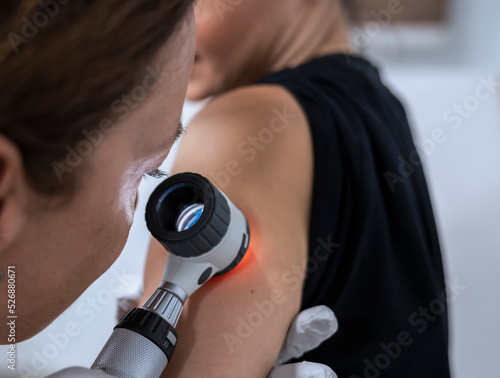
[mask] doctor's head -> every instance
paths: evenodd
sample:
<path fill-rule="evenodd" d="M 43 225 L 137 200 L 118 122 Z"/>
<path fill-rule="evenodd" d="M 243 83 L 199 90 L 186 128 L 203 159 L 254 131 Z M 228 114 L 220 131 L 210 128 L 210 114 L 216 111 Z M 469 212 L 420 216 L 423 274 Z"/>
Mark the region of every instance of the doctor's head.
<path fill-rule="evenodd" d="M 115 261 L 124 245 L 132 222 L 138 186 L 143 175 L 158 168 L 167 155 L 178 133 L 180 117 L 195 50 L 192 0 L 145 0 L 125 2 L 117 0 L 85 1 L 81 0 L 9 1 L 0 3 L 0 34 L 7 37 L 0 41 L 0 270 L 4 276 L 0 284 L 2 315 L 7 311 L 7 266 L 16 266 L 16 287 L 17 343 L 39 332 L 64 310 Z M 7 342 L 6 330 L 2 327 L 1 340 Z"/>

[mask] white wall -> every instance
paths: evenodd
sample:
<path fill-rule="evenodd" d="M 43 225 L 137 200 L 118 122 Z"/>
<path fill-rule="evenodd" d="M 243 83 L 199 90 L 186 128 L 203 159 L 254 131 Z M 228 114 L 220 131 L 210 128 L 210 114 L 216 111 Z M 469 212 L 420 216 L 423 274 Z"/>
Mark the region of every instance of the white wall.
<path fill-rule="evenodd" d="M 379 23 L 380 28 L 373 24 L 371 29 L 364 26 L 357 26 L 368 38 L 362 44 L 364 52 L 382 65 L 415 67 L 458 66 L 482 67 L 491 71 L 500 69 L 500 2 L 496 0 L 449 0 L 447 21 L 440 26 L 432 25 L 397 24 L 391 21 L 387 25 Z M 410 0 L 400 0 L 401 6 L 406 7 L 411 7 Z"/>
<path fill-rule="evenodd" d="M 451 357 L 455 378 L 479 377 L 484 378 L 497 378 L 500 374 L 500 329 L 498 322 L 500 311 L 499 293 L 500 287 L 500 203 L 500 85 L 487 99 L 477 102 L 477 108 L 455 129 L 454 124 L 444 121 L 443 116 L 455 105 L 470 101 L 481 82 L 478 77 L 487 77 L 491 72 L 468 68 L 458 69 L 454 67 L 418 70 L 402 68 L 383 71 L 390 85 L 404 101 L 413 127 L 415 142 L 419 145 L 425 145 L 427 153 L 422 154 L 440 235 L 448 281 L 458 283 L 459 294 L 450 306 L 451 344 Z M 430 143 L 435 130 L 442 130 L 443 136 Z M 500 82 L 500 74 L 495 77 Z"/>
<path fill-rule="evenodd" d="M 490 70 L 500 71 L 500 2 L 497 0 L 450 0 L 452 3 L 450 9 L 453 40 L 453 47 L 457 52 L 458 61 L 475 67 L 482 66 Z"/>

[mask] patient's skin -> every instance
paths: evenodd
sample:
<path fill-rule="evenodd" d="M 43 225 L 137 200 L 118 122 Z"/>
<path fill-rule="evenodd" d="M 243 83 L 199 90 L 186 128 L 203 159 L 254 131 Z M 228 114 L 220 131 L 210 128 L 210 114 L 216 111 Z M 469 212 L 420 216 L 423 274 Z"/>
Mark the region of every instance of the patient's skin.
<path fill-rule="evenodd" d="M 349 43 L 347 24 L 339 0 L 251 0 L 235 1 L 236 5 L 219 9 L 220 1 L 214 0 L 200 0 L 195 7 L 196 23 L 196 37 L 197 47 L 193 71 L 189 84 L 187 98 L 191 100 L 198 100 L 224 92 L 230 89 L 253 83 L 265 74 L 287 67 L 293 67 L 316 57 L 336 52 L 348 53 L 354 51 Z"/>
<path fill-rule="evenodd" d="M 312 193 L 313 163 L 312 143 L 307 119 L 300 106 L 288 92 L 279 86 L 251 84 L 267 73 L 301 64 L 315 57 L 337 52 L 350 52 L 345 21 L 336 0 L 241 0 L 221 18 L 214 9 L 221 3 L 215 0 L 202 0 L 196 6 L 197 48 L 194 66 L 188 89 L 188 99 L 197 100 L 215 95 L 190 123 L 180 146 L 173 172 L 193 171 L 205 175 L 223 190 L 248 219 L 251 231 L 250 260 L 230 274 L 208 282 L 188 300 L 178 325 L 179 340 L 174 358 L 165 371 L 165 377 L 266 377 L 274 364 L 292 318 L 300 308 L 305 263 L 307 255 L 310 204 Z M 165 250 L 153 240 L 147 261 L 144 300 L 160 282 L 166 256 Z M 281 293 L 279 302 L 261 324 L 242 335 L 240 323 L 256 311 L 256 303 L 267 303 L 275 293 Z M 255 146 L 253 154 L 244 154 L 238 147 L 272 125 L 279 126 L 272 133 L 272 141 Z M 294 272 L 293 285 L 287 272 Z M 277 113 L 282 115 L 276 123 Z"/>

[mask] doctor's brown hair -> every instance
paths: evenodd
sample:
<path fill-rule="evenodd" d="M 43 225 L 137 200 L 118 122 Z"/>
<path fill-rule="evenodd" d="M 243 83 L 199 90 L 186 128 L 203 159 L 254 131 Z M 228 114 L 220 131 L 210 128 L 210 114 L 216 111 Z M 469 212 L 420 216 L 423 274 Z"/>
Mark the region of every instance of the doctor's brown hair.
<path fill-rule="evenodd" d="M 25 0 L 7 0 L 0 3 L 0 114 L 0 133 L 15 143 L 21 153 L 27 177 L 34 188 L 43 193 L 57 193 L 74 186 L 74 175 L 65 175 L 63 182 L 56 172 L 54 163 L 63 161 L 72 147 L 84 138 L 84 131 L 96 129 L 102 120 L 111 116 L 111 103 L 140 83 L 146 75 L 146 68 L 154 69 L 152 62 L 156 54 L 182 22 L 193 0 Z"/>

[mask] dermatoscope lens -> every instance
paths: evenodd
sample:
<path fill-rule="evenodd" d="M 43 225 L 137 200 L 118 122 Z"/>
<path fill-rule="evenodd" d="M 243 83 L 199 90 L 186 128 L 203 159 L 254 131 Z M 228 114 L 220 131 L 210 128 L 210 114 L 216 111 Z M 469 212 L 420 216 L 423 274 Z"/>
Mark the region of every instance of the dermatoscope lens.
<path fill-rule="evenodd" d="M 146 219 L 147 225 L 152 234 L 171 254 L 184 258 L 198 257 L 210 252 L 223 241 L 230 230 L 229 226 L 232 221 L 233 214 L 240 214 L 237 209 L 232 210 L 226 197 L 208 180 L 202 176 L 192 173 L 181 173 L 168 178 L 159 185 L 152 194 L 146 208 Z M 244 226 L 241 233 L 246 234 Z"/>
<path fill-rule="evenodd" d="M 176 231 L 179 232 L 184 231 L 190 228 L 195 225 L 202 215 L 204 210 L 204 204 L 200 203 L 195 204 L 187 205 L 180 213 L 176 220 Z"/>

